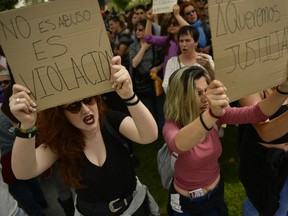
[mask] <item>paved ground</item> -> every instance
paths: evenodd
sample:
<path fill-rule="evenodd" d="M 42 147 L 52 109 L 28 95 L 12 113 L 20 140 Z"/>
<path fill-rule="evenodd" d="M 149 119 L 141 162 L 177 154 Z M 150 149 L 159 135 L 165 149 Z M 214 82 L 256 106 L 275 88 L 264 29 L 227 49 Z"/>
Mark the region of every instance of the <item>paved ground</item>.
<path fill-rule="evenodd" d="M 40 182 L 41 185 L 46 198 L 48 203 L 48 208 L 45 209 L 44 212 L 46 216 L 65 216 L 65 214 L 63 210 L 57 200 L 57 193 L 52 181 L 50 177 L 48 178 L 41 178 L 39 182 Z"/>

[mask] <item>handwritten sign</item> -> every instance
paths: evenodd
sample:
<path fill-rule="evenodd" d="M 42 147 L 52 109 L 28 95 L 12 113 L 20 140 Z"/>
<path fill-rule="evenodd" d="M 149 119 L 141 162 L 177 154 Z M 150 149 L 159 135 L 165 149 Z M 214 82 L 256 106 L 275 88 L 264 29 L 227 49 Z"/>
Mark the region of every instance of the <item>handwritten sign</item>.
<path fill-rule="evenodd" d="M 217 0 L 209 0 L 209 19 L 211 24 L 213 48 L 216 73 L 216 79 L 220 80 L 224 83 L 228 90 L 227 92 L 231 102 L 240 99 L 240 98 L 284 82 L 287 76 L 288 38 L 288 1 L 278 0 Z"/>
<path fill-rule="evenodd" d="M 152 9 L 153 14 L 168 13 L 173 12 L 173 7 L 176 3 L 177 5 L 177 0 L 153 0 L 153 4 Z"/>
<path fill-rule="evenodd" d="M 36 100 L 38 109 L 41 110 L 67 103 L 94 95 L 112 91 L 110 80 L 110 60 L 113 56 L 110 44 L 100 11 L 97 0 L 59 0 L 51 2 L 44 3 L 0 13 L 0 42 L 3 48 L 14 77 L 16 82 L 26 86 L 30 89 L 32 97 Z"/>

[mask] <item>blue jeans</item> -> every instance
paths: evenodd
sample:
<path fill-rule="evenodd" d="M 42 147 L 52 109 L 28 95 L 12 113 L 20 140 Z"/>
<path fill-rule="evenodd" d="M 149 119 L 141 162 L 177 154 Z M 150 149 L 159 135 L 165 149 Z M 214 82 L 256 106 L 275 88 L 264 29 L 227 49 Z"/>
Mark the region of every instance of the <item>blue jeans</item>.
<path fill-rule="evenodd" d="M 43 192 L 37 179 L 38 178 L 31 178 L 33 179 L 25 180 L 18 180 L 9 185 L 9 190 L 10 192 L 15 198 L 19 203 L 20 206 L 31 216 L 42 216 L 43 214 L 41 207 L 38 205 L 42 202 L 46 202 Z"/>
<path fill-rule="evenodd" d="M 228 210 L 226 205 L 224 201 L 224 183 L 221 178 L 220 181 L 216 187 L 211 191 L 207 194 L 202 197 L 197 198 L 193 199 L 180 195 L 175 189 L 172 182 L 170 190 L 169 198 L 172 210 L 174 216 L 199 216 L 197 215 L 206 216 L 228 216 Z M 178 209 L 178 211 L 175 210 Z"/>
<path fill-rule="evenodd" d="M 283 216 L 287 215 L 288 216 L 288 178 L 286 178 L 286 181 L 280 193 L 280 204 L 279 208 L 275 214 L 275 216 Z M 243 216 L 258 216 L 259 214 L 258 212 L 251 202 L 248 198 L 246 198 L 243 204 Z"/>

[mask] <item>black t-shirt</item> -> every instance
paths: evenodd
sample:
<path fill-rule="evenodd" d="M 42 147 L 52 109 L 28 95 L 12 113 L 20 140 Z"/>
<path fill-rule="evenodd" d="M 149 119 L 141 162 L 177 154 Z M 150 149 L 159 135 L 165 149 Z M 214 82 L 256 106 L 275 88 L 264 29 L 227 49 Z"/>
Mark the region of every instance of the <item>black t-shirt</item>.
<path fill-rule="evenodd" d="M 86 202 L 92 203 L 97 202 L 109 202 L 117 198 L 124 198 L 131 194 L 135 190 L 136 186 L 136 181 L 135 172 L 132 164 L 131 163 L 129 154 L 127 150 L 122 143 L 116 140 L 108 131 L 104 125 L 101 131 L 106 149 L 107 156 L 105 161 L 102 167 L 92 164 L 85 156 L 84 168 L 82 172 L 82 176 L 85 176 L 81 183 L 89 187 L 82 189 L 77 189 L 76 191 L 78 198 Z M 119 131 L 119 126 L 123 120 L 127 115 L 122 113 L 113 111 L 109 111 L 106 116 L 107 119 L 113 128 L 117 131 Z"/>

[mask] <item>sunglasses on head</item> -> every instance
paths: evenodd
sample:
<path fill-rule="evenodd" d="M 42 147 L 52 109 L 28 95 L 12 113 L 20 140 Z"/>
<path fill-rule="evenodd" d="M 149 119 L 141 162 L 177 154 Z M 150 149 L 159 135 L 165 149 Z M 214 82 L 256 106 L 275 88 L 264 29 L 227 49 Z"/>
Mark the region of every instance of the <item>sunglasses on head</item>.
<path fill-rule="evenodd" d="M 63 108 L 73 114 L 75 114 L 79 113 L 82 107 L 82 103 L 86 105 L 90 105 L 90 106 L 95 104 L 96 102 L 95 98 L 93 97 L 88 97 L 90 98 L 86 98 L 80 101 L 74 102 L 70 104 L 65 108 Z"/>
<path fill-rule="evenodd" d="M 187 16 L 196 12 L 195 8 L 194 10 L 193 8 L 192 10 L 185 13 L 186 17 Z"/>
<path fill-rule="evenodd" d="M 2 80 L 4 81 L 0 81 L 0 85 L 2 85 L 2 83 L 6 85 L 10 83 L 10 80 Z"/>

